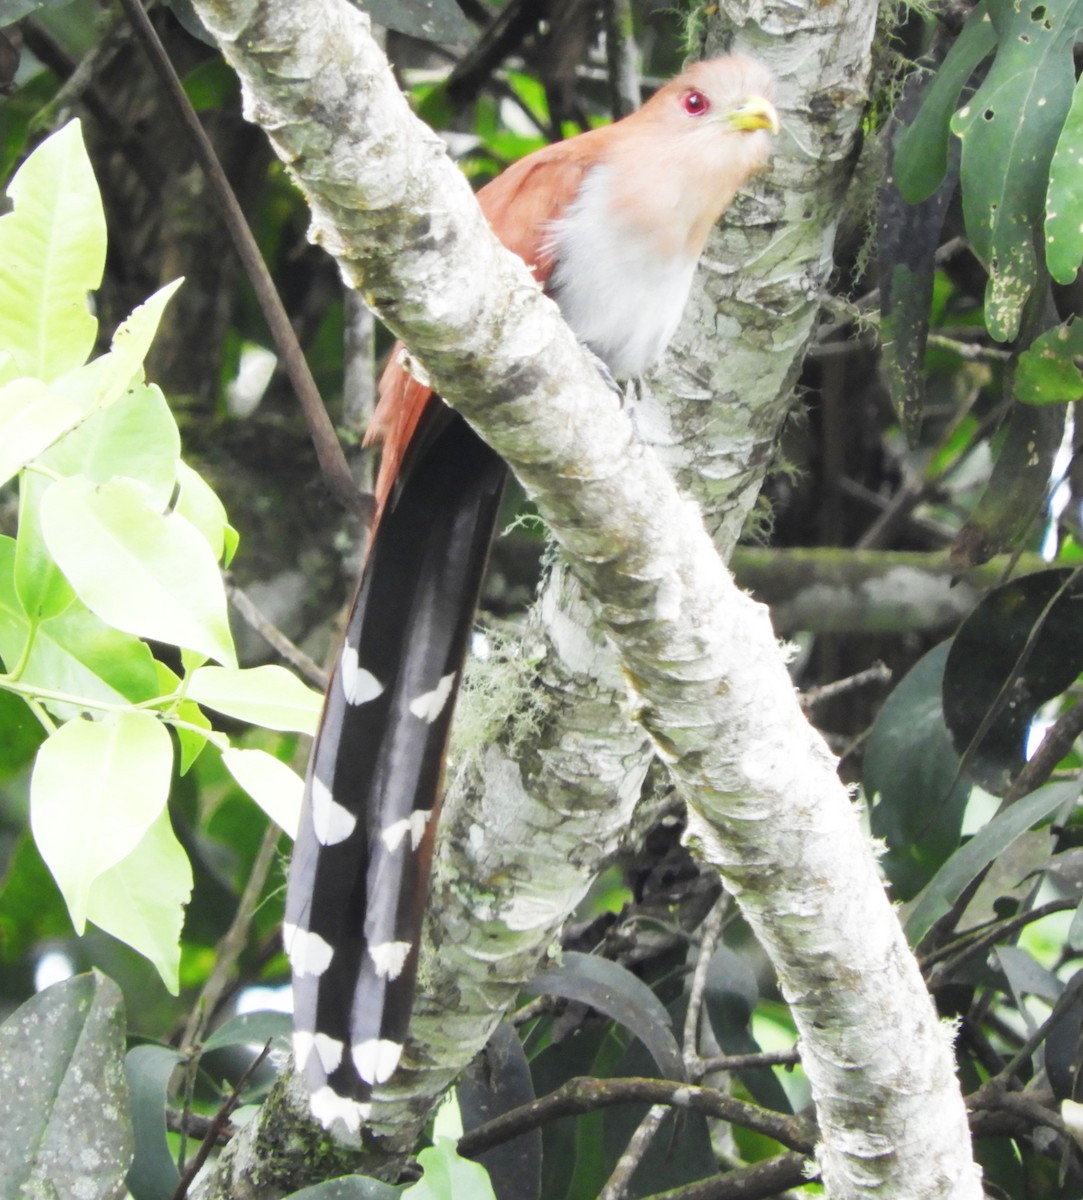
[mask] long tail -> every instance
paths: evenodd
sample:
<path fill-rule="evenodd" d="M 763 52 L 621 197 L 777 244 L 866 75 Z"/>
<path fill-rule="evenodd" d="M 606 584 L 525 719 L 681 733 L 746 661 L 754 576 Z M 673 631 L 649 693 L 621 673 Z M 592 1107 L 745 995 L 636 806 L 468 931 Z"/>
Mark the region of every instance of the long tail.
<path fill-rule="evenodd" d="M 301 824 L 292 857 L 283 934 L 293 973 L 295 1060 L 311 1092 L 313 1112 L 328 1127 L 337 1118 L 356 1132 L 373 1085 L 384 1082 L 397 1067 L 409 1021 L 449 727 L 505 476 L 504 464 L 457 415 L 452 415 L 411 465 L 409 477 L 381 514 L 350 616 L 342 652 L 333 673 L 309 767 Z"/>

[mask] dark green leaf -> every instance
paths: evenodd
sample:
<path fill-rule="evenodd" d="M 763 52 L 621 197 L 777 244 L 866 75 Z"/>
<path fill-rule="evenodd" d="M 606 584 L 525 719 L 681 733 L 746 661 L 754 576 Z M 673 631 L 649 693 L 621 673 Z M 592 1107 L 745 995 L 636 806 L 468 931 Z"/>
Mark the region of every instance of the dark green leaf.
<path fill-rule="evenodd" d="M 292 1027 L 292 1019 L 287 1013 L 265 1011 L 240 1014 L 229 1019 L 211 1033 L 203 1043 L 204 1052 L 228 1046 L 243 1045 L 255 1045 L 261 1047 L 270 1039 L 279 1049 L 289 1050 Z"/>
<path fill-rule="evenodd" d="M 912 945 L 917 945 L 938 919 L 949 911 L 965 889 L 996 856 L 1002 853 L 1026 830 L 1046 820 L 1060 808 L 1073 806 L 1079 797 L 1080 785 L 1077 781 L 1046 785 L 1004 810 L 952 855 L 918 896 L 904 908 L 904 929 Z"/>
<path fill-rule="evenodd" d="M 1083 321 L 1072 320 L 1040 334 L 1019 357 L 1014 377 L 1015 395 L 1023 403 L 1034 405 L 1073 402 L 1083 397 L 1083 376 L 1075 361 L 1078 356 L 1083 355 Z"/>
<path fill-rule="evenodd" d="M 1083 581 L 1073 579 L 1073 572 L 1063 568 L 1026 576 L 993 589 L 964 621 L 953 640 L 944 673 L 943 698 L 945 720 L 957 754 L 965 755 L 968 774 L 993 794 L 1003 794 L 1025 762 L 1026 736 L 1038 709 L 1067 688 L 1083 670 L 1083 640 L 1080 636 L 1079 610 Z"/>
<path fill-rule="evenodd" d="M 945 211 L 958 183 L 958 146 L 952 146 L 950 169 L 939 187 L 917 204 L 907 203 L 895 181 L 895 171 L 890 165 L 879 198 L 879 273 L 881 281 L 881 342 L 884 366 L 893 403 L 909 442 L 916 445 L 923 415 L 925 388 L 925 355 L 934 283 L 935 255 L 940 239 Z M 917 104 L 916 90 L 909 83 L 897 109 L 897 119 L 905 122 Z M 892 164 L 898 154 L 897 146 L 892 153 Z"/>
<path fill-rule="evenodd" d="M 1069 112 L 1057 143 L 1050 169 L 1045 228 L 1046 261 L 1051 275 L 1058 283 L 1069 284 L 1074 279 L 1083 254 L 1083 223 L 1079 220 L 1083 209 L 1083 84 L 1077 83 Z"/>
<path fill-rule="evenodd" d="M 505 1022 L 498 1025 L 483 1052 L 467 1070 L 458 1085 L 457 1094 L 464 1131 L 471 1130 L 517 1107 L 533 1102 L 536 1097 L 529 1066 L 519 1038 L 512 1026 Z M 488 1172 L 498 1200 L 536 1200 L 540 1193 L 541 1175 L 542 1134 L 540 1130 L 534 1130 L 484 1152 L 476 1157 Z"/>
<path fill-rule="evenodd" d="M 125 1024 L 122 997 L 114 982 L 95 971 L 55 985 L 29 999 L 0 1028 L 0 1121 L 5 1132 L 0 1140 L 0 1197 L 77 1197 L 81 1200 L 116 1200 L 122 1194 L 124 1175 L 131 1158 L 132 1137 L 127 1108 L 127 1091 L 122 1063 Z"/>
<path fill-rule="evenodd" d="M 472 27 L 468 24 L 455 0 L 353 0 L 361 8 L 368 12 L 375 22 L 423 41 L 440 42 L 467 42 L 475 35 Z"/>
<path fill-rule="evenodd" d="M 898 136 L 895 142 L 893 176 L 894 182 L 903 198 L 914 205 L 931 196 L 939 186 L 947 168 L 951 136 L 950 123 L 963 89 L 979 64 L 991 53 L 996 44 L 996 32 L 989 16 L 989 0 L 983 0 L 970 14 L 962 31 L 925 91 L 917 118 Z"/>
<path fill-rule="evenodd" d="M 180 1181 L 180 1176 L 168 1143 L 166 1121 L 170 1077 L 181 1060 L 181 1054 L 167 1047 L 154 1045 L 142 1045 L 134 1048 L 126 1055 L 125 1066 L 131 1095 L 132 1119 L 135 1138 L 135 1154 L 126 1182 L 134 1200 L 170 1200 Z"/>
<path fill-rule="evenodd" d="M 704 998 L 705 1008 L 721 1052 L 727 1055 L 758 1053 L 763 1049 L 754 1038 L 750 1027 L 753 1012 L 760 998 L 759 986 L 752 968 L 744 957 L 726 946 L 719 946 L 712 956 L 708 967 Z M 784 1089 L 770 1066 L 738 1072 L 738 1076 L 756 1103 L 780 1112 L 791 1112 L 792 1107 Z"/>
<path fill-rule="evenodd" d="M 990 71 L 968 105 L 951 120 L 952 129 L 962 140 L 961 178 L 964 213 L 970 244 L 991 273 L 986 293 L 986 323 L 994 339 L 1007 340 L 1016 337 L 1025 303 L 1038 277 L 1034 239 L 1044 217 L 1051 159 L 1071 103 L 1075 77 L 1072 52 L 1083 14 L 1082 0 L 1029 0 L 1016 6 L 1011 0 L 990 0 L 990 14 L 998 36 L 997 54 Z"/>
<path fill-rule="evenodd" d="M 864 788 L 871 804 L 871 832 L 888 846 L 882 863 L 897 896 L 905 899 L 917 893 L 958 846 L 970 785 L 967 780 L 956 782 L 959 760 L 946 729 L 942 704 L 942 680 L 950 644 L 945 642 L 928 652 L 892 691 L 874 723 L 865 757 Z"/>
<path fill-rule="evenodd" d="M 540 973 L 523 989 L 532 994 L 549 994 L 587 1004 L 622 1024 L 637 1036 L 649 1050 L 665 1078 L 685 1079 L 684 1062 L 671 1030 L 669 1016 L 664 1006 L 647 985 L 619 964 L 595 956 L 567 951 L 561 966 Z"/>
<path fill-rule="evenodd" d="M 951 547 L 951 562 L 957 571 L 963 571 L 987 561 L 1002 550 L 1012 548 L 1029 533 L 1037 531 L 1037 517 L 1044 507 L 1055 457 L 1061 442 L 1065 416 L 1063 408 L 1016 405 L 1005 429 L 998 457 L 986 488 Z"/>

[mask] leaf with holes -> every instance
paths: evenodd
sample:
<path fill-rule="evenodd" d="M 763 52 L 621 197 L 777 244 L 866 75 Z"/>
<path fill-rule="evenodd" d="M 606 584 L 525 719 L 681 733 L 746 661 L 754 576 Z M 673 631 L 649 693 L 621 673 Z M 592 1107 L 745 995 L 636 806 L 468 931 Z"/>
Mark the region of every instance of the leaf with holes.
<path fill-rule="evenodd" d="M 1071 104 L 1075 80 L 1073 47 L 1083 16 L 1083 0 L 1027 0 L 1017 6 L 1010 0 L 990 0 L 990 15 L 998 37 L 997 54 L 988 74 L 971 101 L 952 118 L 951 127 L 962 142 L 961 181 L 965 222 L 971 245 L 991 272 L 986 294 L 986 320 L 991 335 L 1001 342 L 1017 336 L 1023 308 L 1039 276 L 1033 240 L 1043 218 L 1051 159 Z"/>
<path fill-rule="evenodd" d="M 1014 390 L 1017 399 L 1026 404 L 1039 405 L 1075 402 L 1083 397 L 1083 375 L 1076 361 L 1083 352 L 1083 321 L 1071 320 L 1041 334 L 1019 357 L 1014 378 Z"/>

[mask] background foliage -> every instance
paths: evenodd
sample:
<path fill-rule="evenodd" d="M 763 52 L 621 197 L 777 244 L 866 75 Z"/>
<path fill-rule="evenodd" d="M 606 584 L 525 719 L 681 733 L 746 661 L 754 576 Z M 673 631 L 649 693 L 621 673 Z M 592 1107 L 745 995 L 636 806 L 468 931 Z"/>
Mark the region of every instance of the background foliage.
<path fill-rule="evenodd" d="M 262 1097 L 284 1058 L 286 966 L 278 944 L 285 853 L 321 674 L 357 568 L 359 529 L 323 481 L 281 361 L 199 165 L 125 15 L 103 4 L 0 2 L 0 164 L 11 208 L 0 222 L 0 1006 L 0 1195 L 80 1181 L 92 1196 L 183 1197 L 193 1171 Z M 1083 1166 L 1076 1135 L 1083 876 L 1078 819 L 1080 520 L 1076 412 L 1083 390 L 1076 272 L 1083 254 L 1083 113 L 1073 53 L 1083 22 L 1079 3 L 985 1 L 901 15 L 882 30 L 884 73 L 869 109 L 865 149 L 837 248 L 838 274 L 764 501 L 770 528 L 736 553 L 737 578 L 773 604 L 778 630 L 795 642 L 794 677 L 850 780 L 861 786 L 884 870 L 941 1011 L 959 1020 L 958 1057 L 989 1188 L 1004 1195 L 1078 1196 Z M 638 1127 L 644 1147 L 626 1194 L 647 1197 L 709 1177 L 713 1195 L 774 1195 L 799 1186 L 812 1137 L 792 1026 L 765 961 L 738 917 L 680 845 L 681 815 L 675 810 L 602 879 L 567 936 L 564 962 L 528 987 L 515 1024 L 457 1090 L 467 1152 L 480 1152 L 486 1120 L 544 1095 L 553 1103 L 483 1156 L 498 1197 L 589 1198 L 603 1193 Z M 619 6 L 415 2 L 369 7 L 392 26 L 388 50 L 415 102 L 478 184 L 524 153 L 618 109 L 598 39 Z M 180 0 L 152 19 L 239 198 L 358 479 L 372 469 L 356 448 L 385 338 L 343 293 L 332 264 L 305 243 L 306 213 L 258 131 L 241 120 L 236 85 Z M 498 541 L 480 620 L 492 638 L 511 638 L 537 580 L 544 540 L 528 520 Z M 411 1196 L 484 1195 L 489 1180 L 453 1150 L 459 1135 L 451 1110 L 441 1118 Z M 685 35 L 672 14 L 641 4 L 628 12 L 646 71 L 662 77 L 678 67 Z M 295 1193 L 311 1200 L 401 1193 L 353 1175 Z M 701 1102 L 675 1119 L 665 1101 L 688 1082 L 704 1084 Z"/>

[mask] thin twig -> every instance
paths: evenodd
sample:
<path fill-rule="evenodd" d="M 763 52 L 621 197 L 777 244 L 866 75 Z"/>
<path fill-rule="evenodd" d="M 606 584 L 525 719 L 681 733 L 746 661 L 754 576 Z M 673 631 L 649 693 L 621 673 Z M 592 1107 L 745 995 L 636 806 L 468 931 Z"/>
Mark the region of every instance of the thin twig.
<path fill-rule="evenodd" d="M 155 30 L 139 0 L 119 0 L 164 87 L 169 100 L 191 140 L 194 152 L 207 178 L 254 291 L 300 405 L 323 473 L 332 492 L 347 510 L 359 513 L 367 521 L 371 520 L 373 501 L 358 492 L 333 426 L 294 331 L 245 216 L 213 148 Z"/>
<path fill-rule="evenodd" d="M 228 598 L 238 613 L 280 656 L 321 691 L 327 687 L 327 673 L 299 647 L 275 626 L 249 596 L 227 574 L 226 589 Z"/>
<path fill-rule="evenodd" d="M 655 1104 L 647 1111 L 631 1137 L 625 1150 L 616 1163 L 610 1176 L 598 1194 L 598 1200 L 623 1200 L 627 1193 L 631 1181 L 664 1118 L 670 1110 L 668 1105 Z"/>
<path fill-rule="evenodd" d="M 700 943 L 695 966 L 689 988 L 689 999 L 684 1021 L 682 1052 L 688 1078 L 694 1078 L 702 1076 L 701 1059 L 698 1052 L 700 1019 L 710 963 L 720 936 L 729 906 L 729 895 L 723 892 L 701 925 Z"/>
<path fill-rule="evenodd" d="M 889 683 L 892 678 L 892 671 L 885 664 L 878 662 L 871 667 L 855 674 L 806 691 L 801 696 L 802 707 L 807 711 L 822 703 L 866 686 Z"/>
<path fill-rule="evenodd" d="M 218 1143 L 221 1132 L 228 1124 L 229 1118 L 239 1102 L 242 1090 L 269 1052 L 272 1042 L 270 1038 L 258 1054 L 240 1076 L 230 1094 L 217 1111 L 198 1150 L 183 1173 L 177 1187 L 172 1195 L 171 1200 L 184 1200 L 193 1181 L 212 1151 Z"/>
<path fill-rule="evenodd" d="M 638 1078 L 597 1079 L 577 1076 L 550 1094 L 512 1110 L 464 1134 L 458 1143 L 459 1154 L 471 1157 L 562 1117 L 575 1116 L 626 1103 L 660 1104 L 694 1111 L 762 1133 L 787 1147 L 805 1154 L 811 1153 L 816 1131 L 805 1121 L 735 1099 L 715 1089 L 687 1085 L 678 1081 Z"/>
<path fill-rule="evenodd" d="M 250 927 L 259 903 L 261 894 L 274 861 L 281 832 L 275 823 L 269 822 L 265 832 L 230 926 L 216 946 L 214 965 L 187 1022 L 180 1050 L 187 1056 L 201 1042 L 204 1029 L 217 1010 L 218 1004 L 229 983 L 238 959 L 247 945 Z"/>

